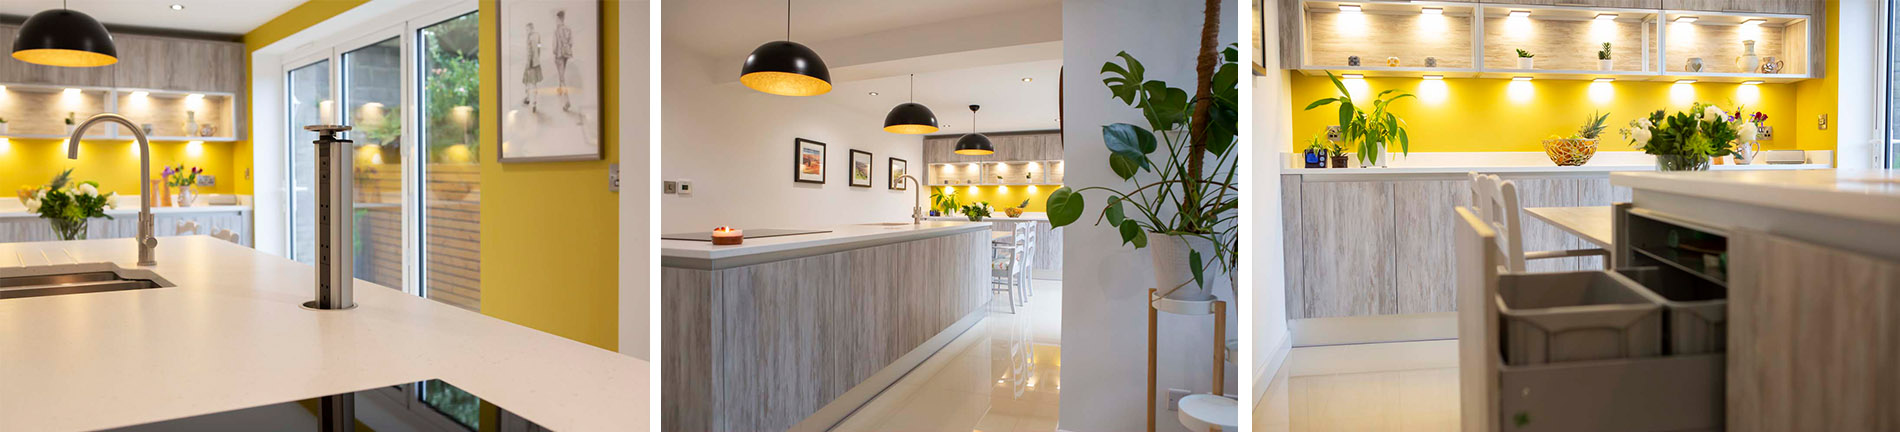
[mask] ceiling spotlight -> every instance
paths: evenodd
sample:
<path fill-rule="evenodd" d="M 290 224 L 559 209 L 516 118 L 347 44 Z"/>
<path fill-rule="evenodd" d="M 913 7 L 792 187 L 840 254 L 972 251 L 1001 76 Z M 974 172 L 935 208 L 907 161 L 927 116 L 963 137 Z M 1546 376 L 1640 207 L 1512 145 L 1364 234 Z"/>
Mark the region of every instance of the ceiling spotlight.
<path fill-rule="evenodd" d="M 1442 75 L 1424 75 L 1423 78 L 1425 80 L 1441 80 L 1445 77 Z"/>
<path fill-rule="evenodd" d="M 1692 84 L 1697 82 L 1697 80 L 1691 79 L 1681 79 L 1674 82 L 1677 84 Z"/>
<path fill-rule="evenodd" d="M 1023 77 L 1025 78 L 1021 78 L 1021 82 L 1028 83 L 1033 81 L 1033 77 Z"/>
<path fill-rule="evenodd" d="M 171 4 L 169 7 L 171 10 L 178 11 L 185 9 L 185 7 L 181 4 Z"/>
<path fill-rule="evenodd" d="M 871 96 L 878 96 L 879 94 L 878 92 L 872 91 L 873 92 L 868 92 L 868 95 Z"/>
<path fill-rule="evenodd" d="M 1681 16 L 1672 21 L 1675 23 L 1693 23 L 1697 21 L 1697 17 L 1693 16 Z"/>
<path fill-rule="evenodd" d="M 1338 7 L 1341 12 L 1346 12 L 1357 13 L 1362 11 L 1362 6 L 1355 4 L 1342 4 L 1338 6 Z"/>
<path fill-rule="evenodd" d="M 1513 82 L 1514 81 L 1531 81 L 1533 77 L 1527 76 L 1516 76 L 1511 78 Z"/>
<path fill-rule="evenodd" d="M 1421 9 L 1421 13 L 1427 15 L 1442 15 L 1444 12 L 1442 8 L 1436 7 L 1425 7 Z"/>
<path fill-rule="evenodd" d="M 1531 11 L 1525 10 L 1511 10 L 1507 15 L 1511 18 L 1519 18 L 1528 17 Z"/>
<path fill-rule="evenodd" d="M 1592 81 L 1598 83 L 1607 83 L 1612 82 L 1616 79 L 1612 78 L 1596 78 Z"/>
<path fill-rule="evenodd" d="M 1765 19 L 1752 18 L 1750 19 L 1746 19 L 1740 24 L 1745 25 L 1759 25 L 1765 23 Z"/>
<path fill-rule="evenodd" d="M 1763 82 L 1765 81 L 1757 80 L 1748 80 L 1750 81 L 1745 81 L 1740 84 L 1745 85 L 1757 85 L 1765 83 Z"/>
<path fill-rule="evenodd" d="M 1608 13 L 1601 13 L 1596 15 L 1595 19 L 1597 20 L 1610 21 L 1615 20 L 1618 16 L 1618 14 Z"/>

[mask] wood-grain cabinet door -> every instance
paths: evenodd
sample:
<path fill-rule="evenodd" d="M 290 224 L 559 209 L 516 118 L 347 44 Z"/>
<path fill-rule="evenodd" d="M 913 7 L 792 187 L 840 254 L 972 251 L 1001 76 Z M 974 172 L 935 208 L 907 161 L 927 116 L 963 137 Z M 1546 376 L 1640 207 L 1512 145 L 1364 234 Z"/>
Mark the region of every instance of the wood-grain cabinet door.
<path fill-rule="evenodd" d="M 1500 4 L 1533 5 L 1622 8 L 1655 9 L 1662 7 L 1662 0 L 1505 0 L 1495 1 L 1487 1 L 1483 3 Z"/>
<path fill-rule="evenodd" d="M 1397 312 L 1403 314 L 1441 312 L 1456 310 L 1454 268 L 1455 250 L 1452 230 L 1456 222 L 1454 208 L 1471 204 L 1469 181 L 1452 181 L 1410 181 L 1394 182 L 1392 190 L 1396 246 L 1394 261 L 1394 289 Z"/>
<path fill-rule="evenodd" d="M 1343 182 L 1304 182 L 1301 193 L 1303 253 L 1308 258 L 1304 263 L 1303 294 L 1305 309 L 1299 317 L 1312 318 L 1395 314 L 1399 312 L 1395 291 L 1392 251 L 1398 246 L 1394 236 L 1393 183 L 1381 181 L 1347 181 Z"/>
<path fill-rule="evenodd" d="M 1814 14 L 1823 13 L 1820 0 L 1662 0 L 1662 8 L 1673 10 L 1732 12 L 1748 12 L 1786 14 Z"/>

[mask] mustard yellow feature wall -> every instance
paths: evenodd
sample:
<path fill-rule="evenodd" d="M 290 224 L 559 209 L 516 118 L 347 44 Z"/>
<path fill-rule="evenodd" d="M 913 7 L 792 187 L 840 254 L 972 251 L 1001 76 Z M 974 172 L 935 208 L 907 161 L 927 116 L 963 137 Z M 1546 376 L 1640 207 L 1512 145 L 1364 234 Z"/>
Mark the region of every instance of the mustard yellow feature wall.
<path fill-rule="evenodd" d="M 1707 83 L 1679 84 L 1671 82 L 1635 81 L 1597 82 L 1581 80 L 1542 80 L 1474 79 L 1366 78 L 1343 80 L 1358 102 L 1388 88 L 1418 96 L 1393 103 L 1391 111 L 1406 122 L 1412 152 L 1542 152 L 1542 141 L 1554 135 L 1569 136 L 1593 113 L 1609 113 L 1599 151 L 1633 151 L 1615 130 L 1658 109 L 1686 110 L 1695 102 L 1713 103 L 1733 111 L 1737 106 L 1769 115 L 1766 125 L 1775 127 L 1775 139 L 1764 142 L 1764 149 L 1833 150 L 1832 141 L 1808 140 L 1799 136 L 1808 132 L 1797 129 L 1796 84 L 1767 84 Z M 1337 105 L 1304 110 L 1313 101 L 1338 95 L 1338 91 L 1327 77 L 1291 73 L 1291 112 L 1295 153 L 1303 149 L 1305 141 L 1338 122 Z"/>
<path fill-rule="evenodd" d="M 605 188 L 609 161 L 618 160 L 618 13 L 619 2 L 601 2 L 601 95 L 604 161 L 500 164 L 495 157 L 499 135 L 496 114 L 483 115 L 480 120 L 482 154 L 481 253 L 482 313 L 609 350 L 618 349 L 618 196 Z M 492 0 L 480 2 L 482 106 L 502 107 L 499 97 L 498 4 Z M 496 107 L 484 113 L 500 112 Z"/>
<path fill-rule="evenodd" d="M 965 205 L 981 202 L 988 202 L 993 208 L 993 216 L 1003 216 L 1002 209 L 1018 206 L 1028 199 L 1027 212 L 1046 212 L 1045 202 L 1050 194 L 1062 185 L 1010 185 L 1008 186 L 947 186 L 957 197 L 960 204 Z M 935 187 L 932 192 L 943 192 L 946 187 Z"/>
<path fill-rule="evenodd" d="M 4 186 L 8 197 L 20 186 L 41 186 L 64 169 L 73 168 L 74 180 L 99 182 L 102 191 L 116 192 L 122 195 L 138 195 L 140 190 L 137 144 L 129 140 L 89 140 L 81 142 L 80 159 L 66 159 L 64 140 L 38 139 L 0 139 L 0 186 Z M 229 194 L 234 192 L 242 181 L 235 176 L 232 165 L 234 142 L 184 142 L 152 142 L 151 178 L 160 178 L 163 167 L 180 164 L 205 169 L 204 174 L 215 176 L 216 186 L 198 188 L 201 193 Z"/>
<path fill-rule="evenodd" d="M 1825 114 L 1831 123 L 1838 118 L 1838 96 L 1839 88 L 1838 47 L 1840 43 L 1838 27 L 1840 6 L 1838 1 L 1826 1 L 1826 10 L 1828 29 L 1825 33 L 1824 51 L 1826 70 L 1823 78 L 1802 81 L 1795 84 L 1799 97 L 1795 109 L 1795 130 L 1799 131 L 1799 149 L 1833 150 L 1837 141 L 1836 131 L 1832 125 L 1827 129 L 1819 129 L 1818 118 Z"/>
<path fill-rule="evenodd" d="M 253 55 L 255 51 L 368 2 L 370 0 L 309 0 L 300 5 L 246 33 L 241 39 L 245 46 L 243 70 L 247 79 L 241 110 L 240 118 L 249 118 L 248 112 L 253 102 L 249 90 L 259 77 L 251 76 Z M 251 136 L 243 136 L 232 147 L 232 168 L 242 176 L 253 172 L 254 143 L 261 139 Z M 249 177 L 235 182 L 234 192 L 240 194 L 253 194 L 255 180 Z M 273 146 L 281 142 L 278 137 L 266 137 L 260 140 Z M 283 77 L 264 77 L 264 79 L 277 80 Z M 252 128 L 244 128 L 247 135 Z"/>

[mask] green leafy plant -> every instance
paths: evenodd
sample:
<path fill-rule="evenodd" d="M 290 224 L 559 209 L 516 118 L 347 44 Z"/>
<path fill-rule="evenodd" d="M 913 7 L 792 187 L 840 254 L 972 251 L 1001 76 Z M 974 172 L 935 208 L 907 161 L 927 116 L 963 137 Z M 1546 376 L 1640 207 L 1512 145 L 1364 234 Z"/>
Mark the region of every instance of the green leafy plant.
<path fill-rule="evenodd" d="M 76 124 L 76 112 L 69 112 L 64 120 L 64 124 L 71 126 Z"/>
<path fill-rule="evenodd" d="M 1318 153 L 1324 152 L 1329 150 L 1328 144 L 1326 139 L 1324 139 L 1323 135 L 1316 134 L 1307 141 L 1307 144 L 1304 150 L 1307 152 Z"/>
<path fill-rule="evenodd" d="M 1390 89 L 1379 92 L 1372 99 L 1372 111 L 1365 111 L 1356 104 L 1343 82 L 1329 71 L 1329 78 L 1339 92 L 1339 96 L 1315 100 L 1304 109 L 1309 110 L 1328 105 L 1338 104 L 1338 119 L 1341 131 L 1341 141 L 1353 144 L 1362 163 L 1366 165 L 1377 163 L 1381 153 L 1391 145 L 1397 143 L 1402 154 L 1409 154 L 1409 136 L 1405 128 L 1407 124 L 1389 110 L 1393 102 L 1406 98 L 1416 98 L 1411 93 L 1396 93 L 1397 89 Z"/>
<path fill-rule="evenodd" d="M 1594 113 L 1590 116 L 1586 117 L 1586 122 L 1581 126 L 1573 137 L 1579 139 L 1597 139 L 1606 128 L 1605 123 L 1609 113 L 1605 113 L 1598 115 Z"/>
<path fill-rule="evenodd" d="M 99 193 L 97 182 L 87 181 L 74 183 L 70 181 L 72 169 L 67 169 L 54 177 L 45 187 L 36 189 L 29 197 L 22 190 L 22 197 L 27 210 L 50 222 L 60 240 L 70 240 L 84 238 L 87 219 L 100 217 L 112 219 L 104 210 L 116 207 L 115 201 L 116 193 Z"/>
<path fill-rule="evenodd" d="M 4 117 L 0 117 L 0 124 L 4 124 L 8 122 L 6 120 Z"/>
<path fill-rule="evenodd" d="M 960 209 L 963 214 L 968 217 L 970 221 L 980 221 L 984 218 L 990 217 L 993 209 L 987 202 L 977 202 L 972 204 L 962 206 Z"/>
<path fill-rule="evenodd" d="M 1635 147 L 1651 155 L 1684 157 L 1698 160 L 1728 155 L 1733 152 L 1733 143 L 1738 137 L 1737 130 L 1747 121 L 1731 118 L 1725 111 L 1710 104 L 1695 103 L 1690 111 L 1665 114 L 1665 110 L 1654 111 L 1647 117 L 1632 120 L 1627 128 L 1619 129 L 1620 133 Z"/>
<path fill-rule="evenodd" d="M 1196 284 L 1205 287 L 1205 269 L 1221 267 L 1231 279 L 1237 262 L 1239 189 L 1236 184 L 1238 153 L 1235 149 L 1238 121 L 1238 50 L 1231 45 L 1213 57 L 1211 45 L 1204 45 L 1202 61 L 1197 68 L 1197 96 L 1191 99 L 1185 90 L 1168 86 L 1164 81 L 1146 79 L 1144 66 L 1126 51 L 1117 54 L 1121 62 L 1111 61 L 1102 64 L 1103 82 L 1114 98 L 1141 112 L 1147 126 L 1117 123 L 1101 127 L 1110 169 L 1124 181 L 1134 182 L 1131 189 L 1121 190 L 1108 187 L 1060 188 L 1048 197 L 1046 206 L 1052 226 L 1061 227 L 1077 222 L 1087 209 L 1083 192 L 1100 191 L 1109 194 L 1095 223 L 1116 226 L 1124 244 L 1140 248 L 1147 247 L 1149 233 L 1206 239 L 1215 245 L 1215 257 L 1203 257 L 1198 251 L 1190 252 L 1189 263 Z"/>
<path fill-rule="evenodd" d="M 1534 55 L 1527 51 L 1523 49 L 1515 49 L 1518 58 L 1533 58 Z"/>
<path fill-rule="evenodd" d="M 961 207 L 961 203 L 954 193 L 945 193 L 941 187 L 932 189 L 931 199 L 933 204 L 933 208 L 945 215 L 947 215 Z"/>
<path fill-rule="evenodd" d="M 1603 42 L 1602 45 L 1602 49 L 1597 53 L 1599 60 L 1611 60 L 1611 42 Z"/>
<path fill-rule="evenodd" d="M 167 185 L 173 187 L 191 187 L 196 185 L 198 175 L 202 173 L 204 169 L 197 167 L 192 167 L 188 169 L 181 164 L 176 166 L 169 166 L 164 169 L 162 173 Z"/>

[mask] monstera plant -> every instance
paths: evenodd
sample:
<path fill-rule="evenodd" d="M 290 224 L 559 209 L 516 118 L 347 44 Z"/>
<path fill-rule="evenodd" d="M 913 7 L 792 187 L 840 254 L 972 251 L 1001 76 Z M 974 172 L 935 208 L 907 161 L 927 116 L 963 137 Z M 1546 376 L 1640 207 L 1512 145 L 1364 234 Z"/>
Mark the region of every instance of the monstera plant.
<path fill-rule="evenodd" d="M 1094 222 L 1116 227 L 1124 245 L 1151 249 L 1159 292 L 1176 299 L 1204 299 L 1218 287 L 1232 287 L 1237 258 L 1239 189 L 1237 183 L 1238 54 L 1232 45 L 1216 55 L 1208 38 L 1203 43 L 1195 97 L 1160 80 L 1146 79 L 1144 65 L 1126 52 L 1102 66 L 1103 81 L 1115 99 L 1141 112 L 1147 124 L 1114 123 L 1101 128 L 1109 155 L 1105 164 L 1125 183 L 1125 187 L 1093 186 L 1074 189 L 1063 187 L 1051 194 L 1046 203 L 1051 224 L 1058 227 L 1075 223 L 1090 210 L 1084 195 L 1096 191 L 1106 196 Z"/>

